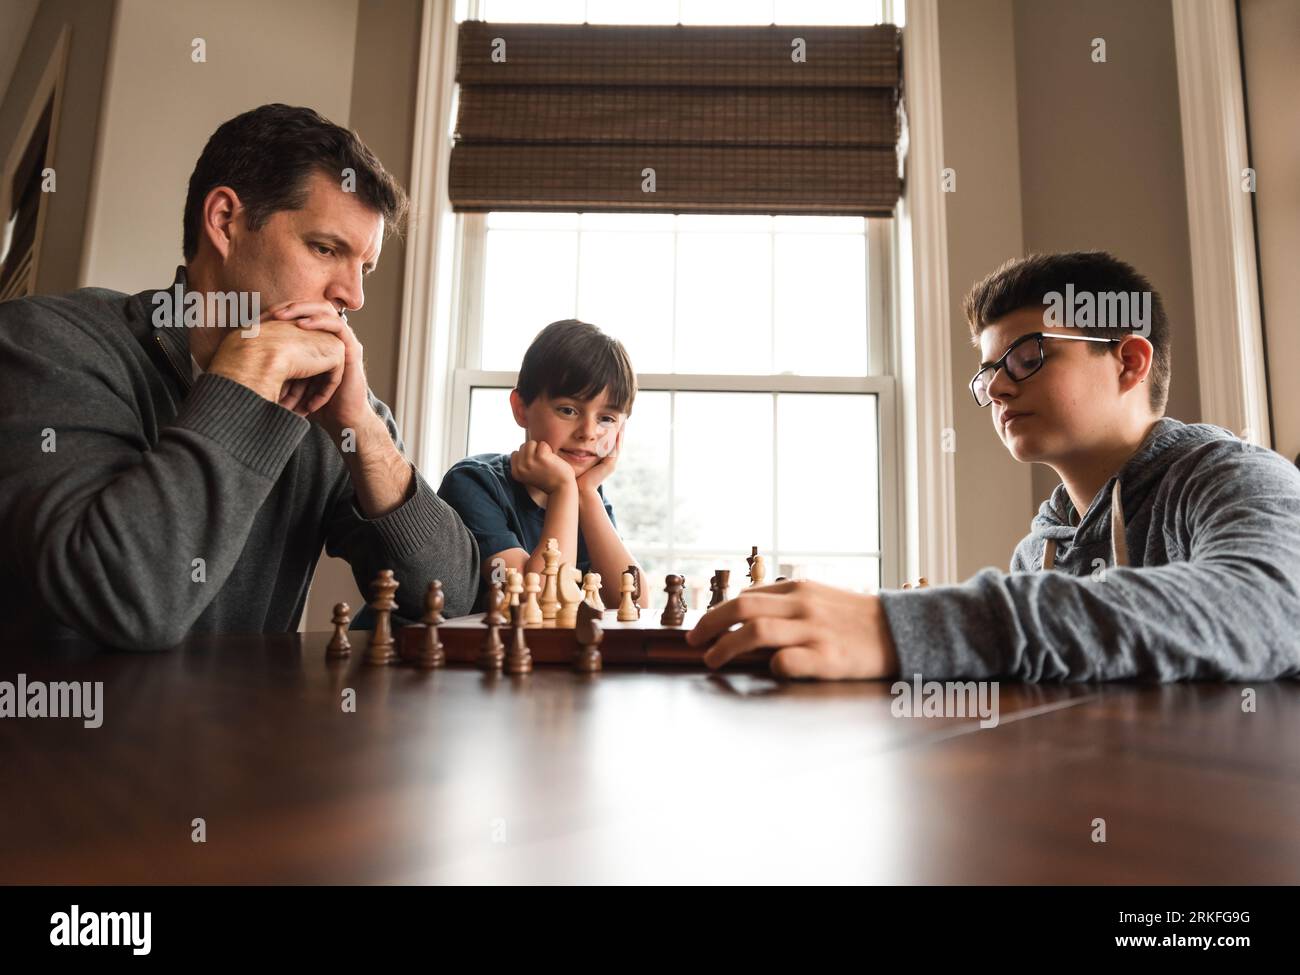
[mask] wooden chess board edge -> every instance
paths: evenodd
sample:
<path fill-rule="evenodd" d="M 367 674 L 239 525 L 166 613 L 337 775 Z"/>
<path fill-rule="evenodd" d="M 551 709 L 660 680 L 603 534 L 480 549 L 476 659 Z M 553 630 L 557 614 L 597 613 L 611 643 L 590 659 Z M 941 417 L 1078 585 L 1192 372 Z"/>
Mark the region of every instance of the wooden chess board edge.
<path fill-rule="evenodd" d="M 668 628 L 644 618 L 640 624 L 612 622 L 604 627 L 604 638 L 599 646 L 604 666 L 663 666 L 667 667 L 702 666 L 705 647 L 692 647 L 684 641 L 690 627 Z M 475 664 L 488 632 L 480 614 L 473 617 L 460 617 L 438 627 L 438 632 L 448 664 Z M 534 664 L 571 666 L 579 649 L 573 628 L 525 628 L 526 639 Z M 421 649 L 426 626 L 417 624 L 405 627 L 398 633 L 399 653 L 404 660 L 412 657 Z M 767 670 L 772 654 L 769 649 L 741 654 L 727 668 L 753 670 Z M 501 628 L 502 639 L 509 633 L 507 628 Z"/>

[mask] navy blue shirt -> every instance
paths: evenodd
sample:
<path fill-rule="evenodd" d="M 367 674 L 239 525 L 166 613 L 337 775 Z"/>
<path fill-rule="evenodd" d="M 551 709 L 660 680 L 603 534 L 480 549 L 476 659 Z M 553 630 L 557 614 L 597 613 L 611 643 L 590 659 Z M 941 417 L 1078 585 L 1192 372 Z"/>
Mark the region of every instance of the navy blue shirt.
<path fill-rule="evenodd" d="M 542 540 L 546 510 L 533 501 L 526 487 L 511 476 L 509 454 L 488 453 L 469 456 L 453 465 L 444 477 L 437 495 L 456 511 L 477 542 L 483 565 L 495 554 L 511 548 L 520 548 L 532 554 Z M 571 553 L 562 553 L 562 561 L 571 563 L 584 574 L 592 568 L 582 532 L 578 529 L 576 562 Z M 617 528 L 611 503 L 605 498 L 602 484 L 597 490 L 612 524 Z M 481 579 L 476 611 L 485 608 L 486 581 Z"/>

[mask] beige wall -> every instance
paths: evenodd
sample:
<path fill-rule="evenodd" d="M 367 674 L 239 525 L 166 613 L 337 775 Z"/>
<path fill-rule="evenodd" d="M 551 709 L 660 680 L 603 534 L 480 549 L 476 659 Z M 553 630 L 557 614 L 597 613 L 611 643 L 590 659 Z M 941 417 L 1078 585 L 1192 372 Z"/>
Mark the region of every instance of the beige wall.
<path fill-rule="evenodd" d="M 0 104 L 2 104 L 10 80 L 22 54 L 31 24 L 40 6 L 39 0 L 8 0 L 0 6 Z"/>
<path fill-rule="evenodd" d="M 1300 6 L 1296 0 L 1241 0 L 1242 42 L 1250 136 L 1251 163 L 1257 174 L 1256 217 L 1269 376 L 1274 448 L 1291 460 L 1300 460 L 1300 386 L 1293 374 L 1300 365 L 1300 336 L 1296 309 L 1300 308 L 1300 158 L 1300 119 L 1296 118 L 1300 96 Z"/>
<path fill-rule="evenodd" d="M 1200 419 L 1187 211 L 1172 12 L 1170 0 L 1014 0 L 1018 110 L 1020 122 L 1021 198 L 1025 252 L 1105 248 L 1146 274 L 1163 299 L 1171 327 L 1173 372 L 1167 414 L 1191 423 Z M 1034 497 L 1042 500 L 1059 480 L 1048 467 L 1035 464 Z M 1093 37 L 1106 40 L 1106 63 L 1094 63 L 1090 56 Z"/>
<path fill-rule="evenodd" d="M 350 124 L 405 187 L 409 187 L 420 40 L 421 0 L 387 0 L 383 3 L 362 1 L 355 48 Z M 405 251 L 403 239 L 391 238 L 385 244 L 378 267 L 367 280 L 364 310 L 349 317 L 365 350 L 367 376 L 376 395 L 391 405 L 395 394 L 403 295 Z M 322 556 L 303 617 L 306 630 L 328 630 L 332 605 L 342 600 L 357 608 L 362 600 L 347 564 L 341 560 Z M 426 476 L 436 485 L 442 472 L 426 472 Z"/>
<path fill-rule="evenodd" d="M 959 305 L 969 286 L 1007 258 L 1023 253 L 1018 144 L 1021 136 L 1016 113 L 1016 73 L 1011 0 L 942 0 L 940 7 L 940 48 L 945 166 L 956 170 L 956 192 L 946 193 L 954 417 L 958 574 L 963 579 L 989 564 L 1006 568 L 1016 544 L 1028 532 L 1028 513 L 1033 510 L 1030 469 L 1012 459 L 996 435 L 987 409 L 977 408 L 966 386 L 979 361 Z"/>
<path fill-rule="evenodd" d="M 83 240 L 94 161 L 95 140 L 99 127 L 105 66 L 109 50 L 115 3 L 78 0 L 42 0 L 29 25 L 0 106 L 0 159 L 7 155 L 25 118 L 34 93 L 48 63 L 61 30 L 66 24 L 71 30 L 59 128 L 55 145 L 56 191 L 48 197 L 35 291 L 58 294 L 78 287 Z M 21 32 L 29 11 L 24 4 L 0 13 L 0 23 L 6 31 Z"/>
<path fill-rule="evenodd" d="M 181 258 L 181 219 L 189 175 L 209 136 L 220 123 L 252 107 L 271 102 L 308 105 L 337 122 L 349 119 L 358 0 L 226 0 L 218 5 L 198 0 L 121 0 L 114 44 L 105 83 L 104 118 L 86 237 L 83 283 L 132 292 L 167 284 Z M 190 57 L 194 37 L 206 42 L 206 62 L 196 64 Z"/>

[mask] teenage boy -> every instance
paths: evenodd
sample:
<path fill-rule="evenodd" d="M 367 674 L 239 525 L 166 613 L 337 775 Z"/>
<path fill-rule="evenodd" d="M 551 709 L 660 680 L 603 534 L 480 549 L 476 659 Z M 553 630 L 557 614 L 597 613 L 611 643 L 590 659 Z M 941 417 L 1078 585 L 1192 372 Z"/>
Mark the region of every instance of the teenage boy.
<path fill-rule="evenodd" d="M 964 308 L 982 360 L 969 388 L 978 405 L 990 408 L 994 430 L 1015 459 L 1050 465 L 1063 481 L 1045 502 L 1013 554 L 1010 574 L 988 567 L 963 584 L 866 596 L 802 581 L 750 590 L 707 615 L 689 636 L 698 646 L 721 634 L 705 658 L 715 668 L 748 648 L 776 647 L 773 669 L 780 674 L 834 679 L 909 676 L 1039 680 L 1186 679 L 1257 680 L 1300 675 L 1300 471 L 1276 452 L 1246 443 L 1227 430 L 1206 424 L 1185 424 L 1164 415 L 1171 375 L 1169 328 L 1159 296 L 1136 269 L 1104 252 L 1077 252 L 1012 259 L 970 290 Z"/>
<path fill-rule="evenodd" d="M 619 604 L 621 573 L 636 563 L 618 535 L 612 506 L 605 498 L 602 486 L 615 469 L 624 429 L 636 392 L 635 374 L 623 345 L 593 325 L 575 320 L 562 320 L 544 327 L 526 351 L 510 401 L 515 422 L 526 432 L 523 444 L 510 454 L 475 454 L 455 464 L 446 474 L 437 493 L 457 512 L 476 539 L 482 559 L 478 606 L 483 607 L 487 584 L 502 567 L 542 574 L 547 539 L 556 538 L 563 560 L 584 574 L 590 570 L 601 575 L 603 603 L 611 609 Z M 649 607 L 650 587 L 642 572 L 640 606 Z"/>

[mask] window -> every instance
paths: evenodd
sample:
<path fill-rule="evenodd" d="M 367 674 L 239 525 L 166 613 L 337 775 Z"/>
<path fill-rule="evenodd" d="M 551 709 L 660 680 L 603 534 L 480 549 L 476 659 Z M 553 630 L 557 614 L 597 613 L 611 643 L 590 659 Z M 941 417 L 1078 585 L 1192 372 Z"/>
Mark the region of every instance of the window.
<path fill-rule="evenodd" d="M 643 564 L 655 595 L 669 571 L 686 575 L 689 605 L 704 606 L 713 570 L 730 568 L 732 594 L 745 585 L 745 558 L 753 544 L 765 555 L 769 582 L 779 575 L 816 579 L 853 589 L 872 590 L 897 581 L 897 555 L 882 528 L 896 512 L 894 482 L 880 473 L 895 470 L 894 386 L 888 365 L 891 334 L 894 229 L 890 220 L 836 217 L 494 212 L 456 215 L 455 360 L 444 468 L 467 454 L 511 451 L 523 439 L 507 405 L 519 363 L 533 336 L 550 321 L 575 317 L 595 324 L 625 343 L 641 385 L 616 473 L 605 488 L 627 546 Z M 865 4 L 668 2 L 636 4 L 577 0 L 547 5 L 548 19 L 597 21 L 617 13 L 624 22 L 878 22 L 880 5 Z M 488 19 L 538 21 L 537 5 L 487 0 L 475 14 Z"/>

